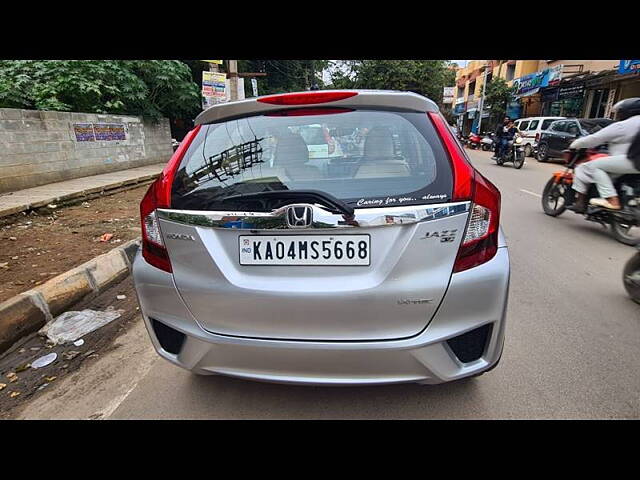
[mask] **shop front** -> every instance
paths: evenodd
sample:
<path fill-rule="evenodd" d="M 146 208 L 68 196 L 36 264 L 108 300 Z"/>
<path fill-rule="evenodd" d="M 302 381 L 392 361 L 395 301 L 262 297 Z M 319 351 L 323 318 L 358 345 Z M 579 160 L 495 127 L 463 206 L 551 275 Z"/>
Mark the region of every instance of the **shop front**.
<path fill-rule="evenodd" d="M 542 116 L 583 117 L 584 100 L 586 88 L 584 81 L 579 83 L 564 83 L 557 87 L 545 89 L 542 93 Z"/>

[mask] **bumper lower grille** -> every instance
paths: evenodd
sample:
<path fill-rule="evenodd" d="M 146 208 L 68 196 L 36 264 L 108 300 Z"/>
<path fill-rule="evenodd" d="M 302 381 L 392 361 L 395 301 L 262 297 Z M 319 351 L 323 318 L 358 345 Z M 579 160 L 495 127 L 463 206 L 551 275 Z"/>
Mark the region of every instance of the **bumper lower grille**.
<path fill-rule="evenodd" d="M 467 363 L 479 359 L 483 354 L 491 334 L 492 324 L 488 324 L 458 336 L 447 340 L 447 343 L 458 359 L 463 363 Z"/>
<path fill-rule="evenodd" d="M 176 355 L 180 352 L 186 336 L 182 333 L 154 319 L 150 319 L 155 334 L 162 348 L 168 352 Z"/>

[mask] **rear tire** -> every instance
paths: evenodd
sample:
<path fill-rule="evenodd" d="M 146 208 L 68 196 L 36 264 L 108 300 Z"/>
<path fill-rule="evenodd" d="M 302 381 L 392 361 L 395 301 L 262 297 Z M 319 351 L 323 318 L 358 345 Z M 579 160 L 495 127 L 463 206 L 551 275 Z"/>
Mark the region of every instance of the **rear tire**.
<path fill-rule="evenodd" d="M 544 213 L 552 217 L 556 217 L 562 214 L 566 209 L 566 201 L 564 196 L 566 191 L 567 186 L 560 183 L 555 183 L 552 177 L 547 183 L 544 188 L 541 201 Z"/>
<path fill-rule="evenodd" d="M 543 143 L 538 145 L 537 161 L 542 163 L 546 163 L 547 162 L 549 158 L 548 153 L 548 148 L 547 144 Z"/>
<path fill-rule="evenodd" d="M 623 272 L 623 284 L 628 294 L 633 301 L 640 304 L 640 254 L 635 254 L 625 265 Z"/>
<path fill-rule="evenodd" d="M 635 246 L 640 244 L 640 227 L 627 225 L 617 221 L 611 222 L 611 232 L 614 238 L 618 241 L 626 245 Z"/>

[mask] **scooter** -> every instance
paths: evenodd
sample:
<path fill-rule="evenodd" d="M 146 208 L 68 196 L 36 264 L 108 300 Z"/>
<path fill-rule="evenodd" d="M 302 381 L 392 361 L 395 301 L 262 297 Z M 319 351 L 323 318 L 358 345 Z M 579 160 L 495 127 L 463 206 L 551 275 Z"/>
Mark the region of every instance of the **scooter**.
<path fill-rule="evenodd" d="M 637 246 L 638 251 L 626 262 L 623 272 L 623 284 L 628 294 L 633 301 L 640 304 L 640 245 Z"/>
<path fill-rule="evenodd" d="M 493 150 L 494 146 L 494 140 L 495 134 L 491 133 L 493 134 L 487 135 L 481 139 L 481 147 L 483 151 L 489 151 Z"/>
<path fill-rule="evenodd" d="M 468 138 L 467 143 L 468 146 L 472 149 L 476 149 L 480 148 L 481 144 L 482 137 L 479 135 L 475 133 L 471 133 Z"/>
<path fill-rule="evenodd" d="M 620 242 L 627 245 L 640 245 L 640 200 L 640 174 L 626 174 L 615 178 L 613 182 L 622 206 L 621 210 L 611 210 L 597 206 L 588 205 L 589 199 L 599 197 L 595 184 L 590 185 L 587 195 L 587 210 L 583 214 L 586 220 L 596 222 L 606 227 L 610 225 L 610 230 L 613 237 Z M 564 171 L 555 172 L 544 188 L 542 195 L 542 206 L 545 214 L 555 217 L 561 215 L 567 208 L 571 209 L 575 202 L 575 192 L 572 187 L 574 171 L 579 164 L 607 156 L 600 151 L 592 149 L 564 150 L 567 166 Z"/>
<path fill-rule="evenodd" d="M 512 162 L 515 169 L 521 169 L 525 162 L 524 148 L 522 144 L 523 142 L 521 135 L 516 134 L 515 138 L 509 141 L 507 146 L 504 150 L 496 159 L 496 163 L 501 166 L 507 162 Z"/>

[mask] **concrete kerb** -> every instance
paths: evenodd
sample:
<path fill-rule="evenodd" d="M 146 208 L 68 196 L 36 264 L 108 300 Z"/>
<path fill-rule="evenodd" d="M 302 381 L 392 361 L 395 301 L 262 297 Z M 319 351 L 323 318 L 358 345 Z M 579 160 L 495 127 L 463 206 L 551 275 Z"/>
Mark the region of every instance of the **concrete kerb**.
<path fill-rule="evenodd" d="M 43 284 L 0 303 L 0 354 L 6 351 L 20 339 L 38 330 L 54 317 L 67 310 L 76 303 L 89 296 L 95 296 L 123 279 L 130 273 L 132 260 L 140 244 L 140 239 L 135 239 L 94 258 L 75 268 L 53 278 Z"/>

